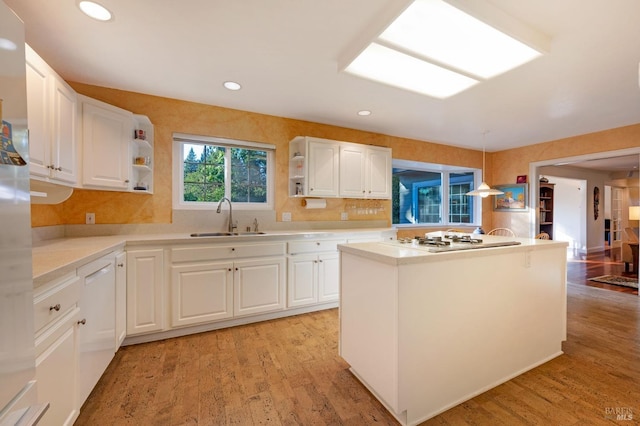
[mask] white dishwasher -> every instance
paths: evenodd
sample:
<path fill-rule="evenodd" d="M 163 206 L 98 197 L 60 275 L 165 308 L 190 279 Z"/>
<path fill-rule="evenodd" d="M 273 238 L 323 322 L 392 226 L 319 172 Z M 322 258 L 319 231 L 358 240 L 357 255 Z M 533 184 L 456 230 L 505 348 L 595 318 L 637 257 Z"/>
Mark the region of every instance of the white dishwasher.
<path fill-rule="evenodd" d="M 80 405 L 85 401 L 113 358 L 116 350 L 115 328 L 116 324 L 115 291 L 116 276 L 115 269 L 115 256 L 111 254 L 78 268 L 78 274 L 82 280 L 82 291 L 79 303 L 80 307 L 79 336 L 79 351 L 78 392 Z"/>

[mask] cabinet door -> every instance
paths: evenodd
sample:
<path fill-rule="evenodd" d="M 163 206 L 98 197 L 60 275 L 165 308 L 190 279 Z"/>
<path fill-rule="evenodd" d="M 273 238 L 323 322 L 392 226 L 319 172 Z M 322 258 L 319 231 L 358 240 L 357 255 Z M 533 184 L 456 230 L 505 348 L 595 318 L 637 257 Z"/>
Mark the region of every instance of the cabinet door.
<path fill-rule="evenodd" d="M 233 262 L 216 262 L 203 264 L 171 266 L 172 317 L 171 326 L 176 327 L 204 323 L 233 317 Z"/>
<path fill-rule="evenodd" d="M 366 198 L 390 199 L 392 188 L 392 161 L 391 152 L 387 149 L 369 147 L 367 151 L 366 187 Z"/>
<path fill-rule="evenodd" d="M 361 198 L 365 196 L 365 154 L 366 148 L 362 146 L 344 144 L 340 148 L 340 161 L 339 165 L 340 171 L 339 184 L 341 197 L 350 198 Z"/>
<path fill-rule="evenodd" d="M 234 316 L 248 315 L 285 309 L 285 258 L 271 258 L 266 259 L 239 261 L 234 263 Z"/>
<path fill-rule="evenodd" d="M 126 270 L 126 253 L 122 252 L 116 256 L 116 277 L 115 300 L 116 324 L 115 322 L 116 332 L 116 351 L 121 345 L 126 336 Z"/>
<path fill-rule="evenodd" d="M 83 185 L 118 190 L 128 190 L 130 186 L 129 170 L 131 161 L 129 153 L 129 145 L 133 132 L 133 118 L 131 113 L 109 105 L 92 100 L 82 100 L 82 133 L 83 155 Z"/>
<path fill-rule="evenodd" d="M 164 299 L 163 294 L 163 249 L 150 249 L 146 250 L 127 251 L 127 335 L 132 335 L 149 332 L 162 331 L 164 327 L 163 314 Z"/>
<path fill-rule="evenodd" d="M 53 91 L 52 98 L 51 123 L 52 129 L 52 156 L 54 168 L 52 174 L 55 179 L 67 182 L 73 184 L 77 182 L 77 153 L 76 144 L 77 94 L 63 81 L 56 76 L 52 80 Z"/>
<path fill-rule="evenodd" d="M 79 404 L 82 405 L 93 389 L 113 358 L 116 350 L 115 345 L 116 340 L 115 325 L 115 282 L 116 278 L 115 269 L 115 261 L 113 257 L 105 266 L 97 266 L 98 270 L 92 271 L 84 279 L 82 294 L 79 305 L 81 311 L 82 323 L 79 329 L 79 351 L 78 358 L 79 362 L 78 387 Z"/>
<path fill-rule="evenodd" d="M 308 186 L 310 196 L 329 197 L 336 197 L 338 194 L 339 168 L 339 144 L 335 144 L 324 142 L 315 142 L 311 141 L 309 144 L 308 175 L 309 179 Z"/>
<path fill-rule="evenodd" d="M 339 253 L 327 253 L 318 255 L 318 302 L 324 302 L 339 300 L 339 288 L 340 272 Z"/>
<path fill-rule="evenodd" d="M 38 391 L 38 403 L 49 403 L 49 409 L 38 424 L 42 426 L 49 426 L 72 425 L 79 414 L 79 406 L 76 395 L 77 391 L 76 384 L 78 358 L 77 353 L 78 327 L 77 323 L 79 310 L 75 309 L 48 332 L 54 340 L 36 357 L 36 376 Z"/>
<path fill-rule="evenodd" d="M 318 257 L 314 254 L 309 255 L 303 255 L 289 256 L 288 261 L 287 307 L 303 306 L 316 303 L 318 298 L 317 276 L 318 270 Z"/>
<path fill-rule="evenodd" d="M 27 46 L 26 55 L 27 99 L 29 138 L 29 163 L 30 173 L 35 176 L 49 177 L 52 161 L 50 157 L 50 148 L 51 144 L 50 137 L 48 117 L 49 102 L 48 79 L 50 72 L 48 65 Z"/>

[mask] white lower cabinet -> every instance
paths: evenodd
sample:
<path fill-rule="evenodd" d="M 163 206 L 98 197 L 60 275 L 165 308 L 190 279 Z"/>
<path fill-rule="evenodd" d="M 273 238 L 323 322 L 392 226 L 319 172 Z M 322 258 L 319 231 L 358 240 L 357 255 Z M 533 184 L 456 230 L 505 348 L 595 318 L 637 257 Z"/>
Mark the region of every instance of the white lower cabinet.
<path fill-rule="evenodd" d="M 120 252 L 115 256 L 116 268 L 116 277 L 115 298 L 116 302 L 115 307 L 115 323 L 116 351 L 120 347 L 126 336 L 126 299 L 127 295 L 126 270 L 126 252 Z"/>
<path fill-rule="evenodd" d="M 337 250 L 337 245 L 347 242 L 344 240 L 318 240 L 314 241 L 293 241 L 288 244 L 288 286 L 287 307 L 293 307 L 304 306 L 335 301 L 339 300 L 339 254 Z"/>
<path fill-rule="evenodd" d="M 78 415 L 81 404 L 77 396 L 78 364 L 78 336 L 80 313 L 79 301 L 82 293 L 81 280 L 74 271 L 36 288 L 34 292 L 34 310 L 36 365 L 36 378 L 38 385 L 38 403 L 49 403 L 49 409 L 39 424 L 56 426 L 73 424 Z"/>
<path fill-rule="evenodd" d="M 127 325 L 127 335 L 132 335 L 151 332 L 162 331 L 164 327 L 164 316 L 163 312 L 164 302 L 164 251 L 161 247 L 153 249 L 127 250 L 127 295 L 126 299 L 127 309 L 126 317 Z"/>
<path fill-rule="evenodd" d="M 339 255 L 336 251 L 331 253 L 311 254 L 304 254 L 289 256 L 288 263 L 288 294 L 287 307 L 293 307 L 333 301 L 337 301 L 339 297 Z"/>
<path fill-rule="evenodd" d="M 76 395 L 77 391 L 76 386 L 78 356 L 77 358 L 79 309 L 76 308 L 66 314 L 58 324 L 53 327 L 37 346 L 36 371 L 36 378 L 38 386 L 38 398 L 41 403 L 49 402 L 49 408 L 39 424 L 44 426 L 49 425 L 56 426 L 73 424 L 79 413 L 80 405 L 77 401 Z"/>
<path fill-rule="evenodd" d="M 233 317 L 233 262 L 212 262 L 192 265 L 176 265 L 171 267 L 171 275 L 172 283 L 171 287 L 172 313 L 171 327 L 176 327 L 199 324 Z"/>
<path fill-rule="evenodd" d="M 248 315 L 281 310 L 285 308 L 285 282 L 286 278 L 285 271 L 285 259 L 281 258 L 269 259 L 243 260 L 234 263 L 234 316 Z"/>
<path fill-rule="evenodd" d="M 171 327 L 177 327 L 201 324 L 237 317 L 281 310 L 285 307 L 286 276 L 285 263 L 285 244 L 281 242 L 261 244 L 213 245 L 201 247 L 178 247 L 171 249 Z"/>
<path fill-rule="evenodd" d="M 82 317 L 78 336 L 79 341 L 78 370 L 78 393 L 80 402 L 83 403 L 89 395 L 115 355 L 116 349 L 116 305 L 115 301 L 116 293 L 116 278 L 115 255 L 110 255 L 94 261 L 78 269 L 78 273 L 82 282 L 82 291 L 79 303 Z"/>

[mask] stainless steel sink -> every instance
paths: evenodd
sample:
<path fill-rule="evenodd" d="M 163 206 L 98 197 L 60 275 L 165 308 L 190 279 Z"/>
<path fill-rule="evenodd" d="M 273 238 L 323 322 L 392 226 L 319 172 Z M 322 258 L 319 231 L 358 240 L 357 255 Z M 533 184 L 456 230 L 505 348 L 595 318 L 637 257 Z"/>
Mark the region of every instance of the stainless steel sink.
<path fill-rule="evenodd" d="M 231 236 L 235 235 L 234 233 L 224 232 L 206 232 L 202 233 L 193 233 L 189 236 L 194 237 L 208 237 L 227 236 Z"/>
<path fill-rule="evenodd" d="M 219 232 L 205 232 L 203 233 L 193 233 L 189 235 L 192 237 L 211 237 L 234 236 L 241 236 L 262 235 L 266 233 L 262 232 L 243 232 L 239 233 Z"/>

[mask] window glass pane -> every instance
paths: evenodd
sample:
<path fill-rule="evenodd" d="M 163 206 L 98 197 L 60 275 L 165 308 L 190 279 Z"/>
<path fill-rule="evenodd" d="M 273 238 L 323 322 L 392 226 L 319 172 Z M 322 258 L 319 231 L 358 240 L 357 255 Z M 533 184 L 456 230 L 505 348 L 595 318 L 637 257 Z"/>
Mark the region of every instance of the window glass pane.
<path fill-rule="evenodd" d="M 440 222 L 441 212 L 441 192 L 442 178 L 441 173 L 417 170 L 395 168 L 393 171 L 393 224 L 412 223 L 436 223 Z"/>
<path fill-rule="evenodd" d="M 471 196 L 465 194 L 473 189 L 473 182 L 474 176 L 473 172 L 467 172 L 463 173 L 450 173 L 449 178 L 449 223 L 473 223 L 473 201 Z"/>
<path fill-rule="evenodd" d="M 437 225 L 458 224 L 473 224 L 477 222 L 475 209 L 476 203 L 473 197 L 465 195 L 473 188 L 478 170 L 461 170 L 457 167 L 397 160 L 394 164 L 393 172 L 392 219 L 393 224 L 433 224 Z"/>
<path fill-rule="evenodd" d="M 215 203 L 225 196 L 235 203 L 242 203 L 261 206 L 270 204 L 269 189 L 270 185 L 268 173 L 270 157 L 270 151 L 258 148 L 226 147 L 203 143 L 178 142 L 183 159 L 181 172 L 182 178 L 181 198 L 183 202 L 194 203 Z"/>

